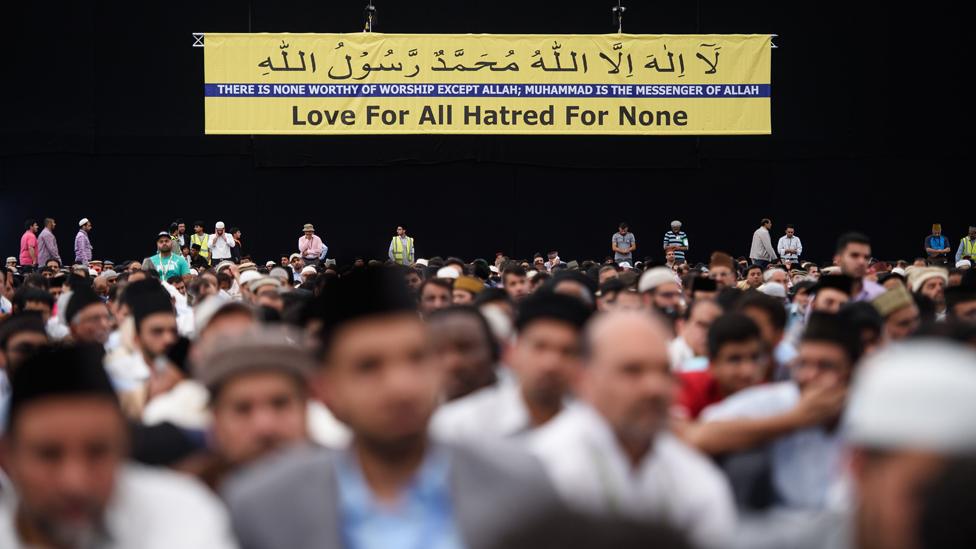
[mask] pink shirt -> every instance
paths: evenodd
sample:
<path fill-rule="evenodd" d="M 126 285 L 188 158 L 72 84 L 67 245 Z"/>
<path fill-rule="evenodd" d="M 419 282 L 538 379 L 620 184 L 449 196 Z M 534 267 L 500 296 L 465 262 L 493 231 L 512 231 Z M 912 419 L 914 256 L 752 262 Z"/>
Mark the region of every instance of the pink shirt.
<path fill-rule="evenodd" d="M 323 250 L 323 242 L 319 236 L 313 234 L 311 240 L 308 239 L 304 236 L 300 237 L 298 244 L 299 252 L 304 259 L 318 259 Z"/>
<path fill-rule="evenodd" d="M 21 266 L 31 266 L 36 265 L 36 259 L 38 250 L 37 245 L 37 237 L 31 230 L 27 230 L 21 238 L 20 249 L 20 254 L 19 261 Z M 30 250 L 34 250 L 34 258 L 31 257 Z"/>

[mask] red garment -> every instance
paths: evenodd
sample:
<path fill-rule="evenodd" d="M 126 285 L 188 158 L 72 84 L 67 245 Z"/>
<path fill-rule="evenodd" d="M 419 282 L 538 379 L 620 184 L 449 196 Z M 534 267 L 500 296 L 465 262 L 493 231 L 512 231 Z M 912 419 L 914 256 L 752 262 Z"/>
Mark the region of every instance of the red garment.
<path fill-rule="evenodd" d="M 717 382 L 709 371 L 687 372 L 678 374 L 678 379 L 680 386 L 675 405 L 683 416 L 689 420 L 695 420 L 707 406 L 721 401 L 725 398 L 721 393 Z"/>

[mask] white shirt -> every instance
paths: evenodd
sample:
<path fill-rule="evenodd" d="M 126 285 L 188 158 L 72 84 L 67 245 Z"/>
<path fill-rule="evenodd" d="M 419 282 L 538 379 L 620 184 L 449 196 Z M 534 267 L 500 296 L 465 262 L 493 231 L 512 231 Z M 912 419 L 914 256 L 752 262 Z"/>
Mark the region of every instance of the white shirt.
<path fill-rule="evenodd" d="M 682 336 L 678 336 L 669 343 L 668 351 L 672 372 L 677 373 L 703 371 L 707 369 L 709 362 L 707 357 L 696 357 L 693 350 Z"/>
<path fill-rule="evenodd" d="M 725 478 L 709 460 L 668 432 L 658 433 L 650 449 L 636 468 L 632 467 L 607 423 L 589 406 L 577 404 L 534 433 L 529 440 L 529 450 L 540 459 L 559 493 L 570 506 L 589 513 L 622 516 L 636 520 L 659 519 L 685 531 L 693 542 L 704 547 L 723 547 L 732 536 L 736 523 L 735 508 L 731 491 Z"/>
<path fill-rule="evenodd" d="M 788 259 L 797 259 L 802 253 L 802 244 L 799 238 L 795 236 L 793 237 L 788 237 L 784 235 L 778 240 L 777 250 L 781 258 Z M 787 248 L 796 250 L 796 253 L 786 253 Z"/>
<path fill-rule="evenodd" d="M 226 233 L 221 236 L 215 233 L 210 236 L 208 245 L 212 260 L 222 260 L 231 258 L 230 248 L 234 248 L 235 244 L 233 237 Z"/>
<path fill-rule="evenodd" d="M 823 509 L 828 502 L 828 494 L 843 477 L 841 438 L 837 431 L 829 432 L 819 425 L 793 432 L 774 441 L 771 446 L 772 482 L 781 504 L 787 507 L 798 508 Z M 759 418 L 782 414 L 792 409 L 800 402 L 800 390 L 792 380 L 753 387 L 742 391 L 702 411 L 701 420 L 706 422 L 750 418 Z"/>
<path fill-rule="evenodd" d="M 118 471 L 115 490 L 104 517 L 108 537 L 95 545 L 101 549 L 235 549 L 238 545 L 234 540 L 228 515 L 221 502 L 199 482 L 187 476 L 162 470 L 127 464 Z M 0 547 L 7 549 L 28 549 L 20 542 L 15 525 L 17 499 L 15 494 L 5 491 L 0 497 Z"/>
<path fill-rule="evenodd" d="M 529 432 L 532 428 L 529 412 L 521 394 L 519 386 L 515 380 L 502 378 L 496 384 L 479 390 L 471 394 L 441 406 L 435 413 L 431 420 L 430 433 L 440 440 L 455 442 L 475 442 L 482 441 L 487 437 L 498 439 L 510 439 Z"/>

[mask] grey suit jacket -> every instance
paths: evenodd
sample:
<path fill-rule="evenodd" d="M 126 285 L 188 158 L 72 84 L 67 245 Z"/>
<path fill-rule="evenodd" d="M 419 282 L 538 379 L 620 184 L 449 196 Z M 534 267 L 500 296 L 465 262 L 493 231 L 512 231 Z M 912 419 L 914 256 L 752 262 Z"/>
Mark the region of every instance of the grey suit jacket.
<path fill-rule="evenodd" d="M 333 467 L 334 450 L 321 448 L 303 448 L 290 451 L 250 468 L 225 483 L 224 495 L 231 512 L 235 530 L 244 549 L 340 549 L 342 545 L 337 492 L 338 486 Z M 488 448 L 445 445 L 451 456 L 450 475 L 454 512 L 464 543 L 468 549 L 492 548 L 509 533 L 525 526 L 543 514 L 561 509 L 557 495 L 540 464 L 532 457 L 517 451 L 496 447 Z"/>

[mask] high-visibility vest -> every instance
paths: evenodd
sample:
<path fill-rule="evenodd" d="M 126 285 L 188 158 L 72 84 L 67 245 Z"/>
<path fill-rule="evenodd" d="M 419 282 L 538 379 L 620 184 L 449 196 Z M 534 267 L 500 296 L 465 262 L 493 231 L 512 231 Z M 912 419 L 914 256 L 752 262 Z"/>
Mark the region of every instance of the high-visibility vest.
<path fill-rule="evenodd" d="M 413 248 L 413 238 L 408 236 L 405 248 L 403 242 L 399 236 L 393 236 L 393 252 L 395 263 L 405 264 L 405 257 L 408 262 Z"/>
<path fill-rule="evenodd" d="M 210 259 L 209 255 L 209 236 L 205 233 L 202 235 L 198 235 L 196 233 L 192 234 L 190 239 L 191 245 L 196 244 L 200 245 L 200 250 L 199 255 L 207 259 L 209 264 Z"/>
<path fill-rule="evenodd" d="M 962 256 L 976 256 L 976 240 L 972 239 L 967 236 L 962 239 L 963 247 L 963 252 Z"/>

